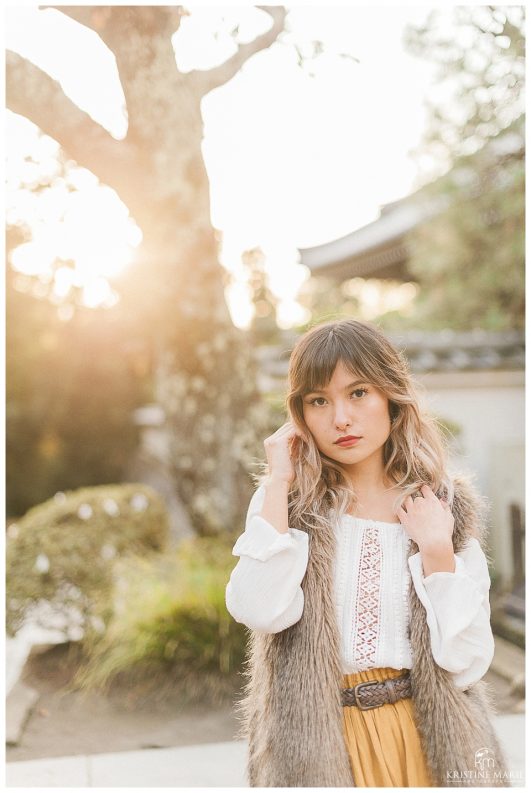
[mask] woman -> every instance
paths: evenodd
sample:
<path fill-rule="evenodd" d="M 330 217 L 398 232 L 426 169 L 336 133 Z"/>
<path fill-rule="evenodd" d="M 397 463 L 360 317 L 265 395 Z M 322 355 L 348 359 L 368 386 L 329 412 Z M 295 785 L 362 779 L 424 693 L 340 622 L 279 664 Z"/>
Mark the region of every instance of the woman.
<path fill-rule="evenodd" d="M 493 710 L 483 678 L 494 652 L 488 593 L 490 584 L 486 557 L 482 503 L 466 479 L 448 475 L 445 447 L 437 422 L 422 411 L 406 361 L 377 328 L 353 319 L 320 324 L 299 339 L 290 357 L 288 405 L 289 421 L 264 442 L 268 467 L 251 502 L 244 533 L 237 540 L 232 553 L 240 557 L 226 589 L 228 612 L 251 629 L 245 698 L 237 704 L 243 719 L 242 735 L 249 740 L 249 781 L 251 786 L 507 786 L 504 758 L 489 720 Z"/>

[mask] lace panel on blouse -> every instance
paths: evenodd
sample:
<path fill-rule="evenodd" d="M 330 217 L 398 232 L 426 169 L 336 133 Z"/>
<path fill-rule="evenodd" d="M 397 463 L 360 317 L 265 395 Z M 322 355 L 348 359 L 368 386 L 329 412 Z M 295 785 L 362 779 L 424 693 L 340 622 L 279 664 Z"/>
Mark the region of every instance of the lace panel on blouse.
<path fill-rule="evenodd" d="M 382 551 L 380 543 L 379 530 L 377 526 L 367 526 L 363 533 L 360 556 L 356 597 L 356 605 L 354 613 L 357 617 L 354 634 L 354 660 L 359 669 L 374 668 L 376 664 L 379 635 L 380 615 L 380 597 L 382 562 Z"/>

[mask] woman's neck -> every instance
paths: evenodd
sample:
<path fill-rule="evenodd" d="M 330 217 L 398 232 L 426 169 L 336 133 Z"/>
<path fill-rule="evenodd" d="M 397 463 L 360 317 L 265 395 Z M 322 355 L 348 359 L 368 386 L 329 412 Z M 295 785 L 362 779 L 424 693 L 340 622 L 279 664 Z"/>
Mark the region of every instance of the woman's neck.
<path fill-rule="evenodd" d="M 349 511 L 352 516 L 391 523 L 398 522 L 398 517 L 394 509 L 394 505 L 398 494 L 398 489 L 392 487 L 382 488 L 372 490 L 370 493 L 362 491 L 356 490 L 356 498 L 355 505 Z"/>
<path fill-rule="evenodd" d="M 384 493 L 393 488 L 393 483 L 386 477 L 383 460 L 376 458 L 367 460 L 347 468 L 347 473 L 351 481 L 358 496 L 365 497 L 368 499 L 380 496 Z"/>
<path fill-rule="evenodd" d="M 356 505 L 350 514 L 359 517 L 388 522 L 397 522 L 398 518 L 393 508 L 394 502 L 398 494 L 398 490 L 395 483 L 389 480 L 385 475 L 383 464 L 380 460 L 366 461 L 368 464 L 348 472 L 356 495 Z"/>

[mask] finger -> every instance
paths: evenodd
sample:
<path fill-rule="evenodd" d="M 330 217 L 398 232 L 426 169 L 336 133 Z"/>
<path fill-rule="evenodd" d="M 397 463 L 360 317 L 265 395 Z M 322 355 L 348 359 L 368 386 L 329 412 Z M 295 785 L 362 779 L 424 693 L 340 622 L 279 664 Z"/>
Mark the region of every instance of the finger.
<path fill-rule="evenodd" d="M 435 499 L 436 497 L 433 491 L 428 485 L 425 484 L 421 486 L 420 490 L 423 496 L 423 497 L 428 498 Z"/>

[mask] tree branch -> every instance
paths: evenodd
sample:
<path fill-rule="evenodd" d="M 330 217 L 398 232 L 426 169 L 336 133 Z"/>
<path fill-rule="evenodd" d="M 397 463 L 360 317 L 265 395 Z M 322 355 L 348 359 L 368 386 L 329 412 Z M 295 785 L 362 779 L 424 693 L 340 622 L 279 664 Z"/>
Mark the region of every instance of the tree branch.
<path fill-rule="evenodd" d="M 179 29 L 182 17 L 186 12 L 181 6 L 45 6 L 59 11 L 78 23 L 95 32 L 114 55 L 120 81 L 125 96 L 128 119 L 127 139 L 139 144 L 150 142 L 155 146 L 156 128 L 152 121 L 161 117 L 161 93 L 169 99 L 176 96 L 179 77 L 171 37 Z M 153 86 L 151 91 L 146 91 L 146 85 Z"/>
<path fill-rule="evenodd" d="M 167 7 L 135 6 L 44 6 L 57 10 L 97 33 L 114 54 L 120 79 L 126 100 L 129 122 L 128 136 L 145 141 L 150 139 L 150 116 L 157 117 L 160 113 L 160 97 L 155 93 L 151 104 L 149 95 L 143 90 L 140 102 L 137 82 L 157 84 L 164 82 L 172 83 L 175 90 L 180 79 L 170 38 L 180 26 L 182 16 L 187 13 L 182 6 Z M 256 6 L 270 15 L 273 22 L 272 27 L 253 41 L 239 46 L 237 52 L 223 64 L 211 70 L 196 70 L 180 77 L 199 101 L 208 92 L 230 80 L 253 54 L 270 46 L 284 29 L 286 11 L 283 6 Z"/>
<path fill-rule="evenodd" d="M 142 30 L 146 37 L 165 36 L 169 38 L 179 29 L 181 17 L 187 13 L 181 6 L 67 6 L 38 6 L 43 9 L 50 8 L 59 11 L 75 21 L 94 31 L 113 52 L 120 41 L 130 30 Z"/>
<path fill-rule="evenodd" d="M 237 52 L 221 65 L 209 70 L 195 70 L 189 73 L 188 78 L 193 82 L 201 96 L 226 83 L 238 72 L 246 61 L 254 54 L 271 46 L 282 32 L 285 26 L 286 10 L 283 6 L 255 6 L 260 10 L 267 12 L 273 20 L 273 24 L 270 29 L 247 44 L 239 44 Z"/>
<path fill-rule="evenodd" d="M 131 204 L 136 204 L 131 188 L 127 186 L 133 161 L 133 153 L 126 141 L 117 141 L 102 127 L 65 95 L 59 83 L 42 70 L 18 54 L 8 51 L 6 57 L 6 105 L 8 109 L 27 118 L 58 142 L 61 146 L 79 165 L 87 168 L 103 182 L 114 188 L 133 214 L 136 208 Z"/>

